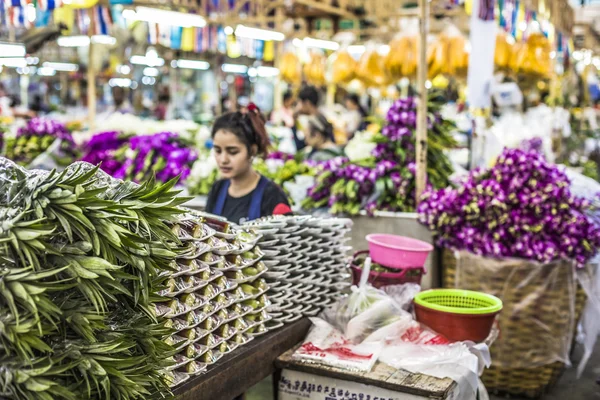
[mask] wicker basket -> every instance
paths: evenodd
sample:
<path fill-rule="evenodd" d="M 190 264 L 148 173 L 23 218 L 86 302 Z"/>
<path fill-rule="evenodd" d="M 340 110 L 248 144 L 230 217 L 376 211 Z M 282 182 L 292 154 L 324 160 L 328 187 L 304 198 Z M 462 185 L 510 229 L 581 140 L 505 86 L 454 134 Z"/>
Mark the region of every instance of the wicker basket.
<path fill-rule="evenodd" d="M 565 349 L 565 342 L 556 350 L 543 345 L 539 338 L 541 329 L 533 321 L 539 321 L 549 329 L 546 334 L 567 340 L 566 347 L 570 347 L 574 338 L 576 323 L 580 318 L 586 299 L 585 292 L 576 284 L 569 266 L 564 263 L 555 263 L 542 266 L 538 275 L 533 279 L 525 273 L 526 268 L 519 268 L 518 264 L 509 264 L 496 269 L 492 275 L 488 270 L 473 265 L 460 274 L 460 289 L 482 290 L 501 297 L 505 308 L 499 317 L 500 336 L 491 348 L 492 366 L 483 373 L 482 380 L 489 391 L 499 393 L 536 398 L 540 397 L 557 382 L 566 366 L 561 362 L 547 362 L 548 355 Z M 444 250 L 442 256 L 442 278 L 444 287 L 454 287 L 457 279 L 457 261 L 452 251 Z M 548 278 L 551 274 L 553 284 L 549 285 Z M 534 367 L 520 368 L 525 363 Z M 519 282 L 519 285 L 511 285 L 506 282 Z M 574 304 L 572 295 L 577 286 Z M 575 320 L 571 313 L 575 310 Z M 535 300 L 527 301 L 530 297 Z"/>

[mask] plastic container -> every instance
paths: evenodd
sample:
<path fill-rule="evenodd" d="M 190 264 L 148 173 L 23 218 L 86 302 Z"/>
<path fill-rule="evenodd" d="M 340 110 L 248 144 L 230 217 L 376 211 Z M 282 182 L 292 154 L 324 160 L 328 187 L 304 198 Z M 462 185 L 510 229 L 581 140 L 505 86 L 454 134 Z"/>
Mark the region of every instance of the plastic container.
<path fill-rule="evenodd" d="M 416 319 L 420 322 L 452 341 L 461 341 L 470 340 L 474 342 L 482 342 L 487 338 L 492 328 L 496 316 L 502 309 L 502 301 L 496 297 L 488 294 L 472 291 L 456 289 L 433 289 L 421 292 L 415 296 L 414 300 Z"/>
<path fill-rule="evenodd" d="M 434 249 L 431 244 L 415 239 L 396 235 L 384 234 L 371 234 L 366 236 L 369 246 L 369 251 L 373 262 L 377 263 L 389 268 L 400 269 L 415 267 L 423 267 L 429 254 Z"/>
<path fill-rule="evenodd" d="M 380 288 L 385 286 L 409 283 L 416 283 L 420 285 L 422 277 L 426 272 L 425 267 L 406 267 L 408 268 L 399 269 L 398 272 L 390 272 L 370 271 L 368 281 L 373 287 Z M 353 277 L 353 285 L 359 285 L 362 269 L 359 264 L 361 256 L 369 256 L 369 251 L 367 250 L 355 252 L 351 266 Z"/>

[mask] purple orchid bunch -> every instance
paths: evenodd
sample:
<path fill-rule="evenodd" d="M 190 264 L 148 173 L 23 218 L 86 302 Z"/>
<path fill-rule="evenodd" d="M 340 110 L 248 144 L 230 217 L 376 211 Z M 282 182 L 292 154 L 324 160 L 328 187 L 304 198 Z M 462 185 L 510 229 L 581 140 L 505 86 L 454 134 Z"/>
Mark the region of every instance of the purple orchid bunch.
<path fill-rule="evenodd" d="M 117 155 L 117 151 L 123 147 L 129 140 L 130 136 L 117 131 L 109 131 L 96 134 L 89 140 L 85 147 L 85 153 L 82 160 L 90 163 L 96 165 L 100 164 L 100 168 L 112 176 L 121 168 L 123 161 L 118 159 Z"/>
<path fill-rule="evenodd" d="M 600 229 L 586 213 L 589 203 L 584 199 L 574 196 L 570 191 L 570 182 L 565 173 L 555 165 L 548 162 L 537 152 L 518 149 L 505 149 L 492 169 L 472 171 L 457 189 L 449 188 L 426 192 L 418 209 L 420 222 L 436 233 L 438 245 L 459 250 L 467 250 L 479 255 L 494 257 L 515 257 L 547 262 L 559 259 L 574 260 L 581 266 L 591 259 L 600 247 Z"/>
<path fill-rule="evenodd" d="M 414 98 L 398 99 L 389 110 L 386 116 L 386 124 L 374 140 L 377 144 L 371 153 L 371 157 L 361 161 L 351 162 L 347 159 L 339 157 L 319 165 L 315 185 L 308 191 L 308 197 L 303 203 L 303 207 L 307 209 L 318 208 L 327 206 L 332 214 L 343 213 L 354 215 L 365 209 L 371 215 L 376 211 L 413 211 L 415 207 L 415 156 L 416 102 Z M 444 187 L 448 185 L 448 178 L 453 171 L 449 161 L 443 153 L 443 148 L 456 145 L 449 132 L 453 124 L 442 120 L 434 107 L 434 112 L 428 116 L 430 128 L 429 166 L 428 170 L 430 182 L 436 187 Z"/>
<path fill-rule="evenodd" d="M 542 138 L 538 137 L 533 137 L 535 138 L 527 139 L 523 140 L 520 144 L 519 148 L 520 148 L 525 151 L 534 151 L 538 153 L 543 154 L 543 142 Z"/>
<path fill-rule="evenodd" d="M 20 128 L 17 133 L 17 138 L 24 136 L 52 136 L 63 140 L 70 143 L 74 146 L 76 146 L 71 133 L 66 127 L 66 125 L 58 121 L 50 119 L 36 117 L 29 120 L 25 126 Z"/>
<path fill-rule="evenodd" d="M 132 180 L 138 182 L 149 179 L 152 174 L 156 174 L 156 179 L 161 182 L 166 182 L 179 175 L 182 182 L 190 173 L 192 165 L 197 158 L 196 152 L 192 150 L 192 146 L 173 132 L 161 132 L 153 135 L 133 136 L 128 142 L 124 153 L 125 158 L 122 164 L 113 174 L 116 178 Z"/>
<path fill-rule="evenodd" d="M 272 151 L 274 152 L 269 152 L 267 155 L 266 160 L 279 160 L 284 162 L 290 160 L 294 159 L 294 155 L 287 153 L 279 151 Z"/>
<path fill-rule="evenodd" d="M 60 139 L 60 146 L 52 149 L 52 154 L 47 154 L 60 166 L 66 166 L 73 162 L 77 156 L 77 146 L 70 132 L 63 123 L 51 119 L 41 118 L 34 118 L 28 121 L 26 125 L 18 129 L 16 137 L 7 140 L 6 151 L 5 156 L 22 165 L 28 165 L 40 155 L 48 152 L 52 145 L 58 139 Z"/>

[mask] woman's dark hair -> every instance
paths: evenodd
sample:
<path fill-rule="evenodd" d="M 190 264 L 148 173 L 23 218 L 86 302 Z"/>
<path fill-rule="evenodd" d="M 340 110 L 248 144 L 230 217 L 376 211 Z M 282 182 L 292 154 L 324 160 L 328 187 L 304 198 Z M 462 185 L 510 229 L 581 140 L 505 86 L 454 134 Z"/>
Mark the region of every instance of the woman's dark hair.
<path fill-rule="evenodd" d="M 317 115 L 309 117 L 309 125 L 311 132 L 315 132 L 321 135 L 328 140 L 335 141 L 333 125 L 321 114 L 317 114 Z"/>
<path fill-rule="evenodd" d="M 292 98 L 293 98 L 293 93 L 290 91 L 286 91 L 283 95 L 283 102 L 285 102 Z"/>
<path fill-rule="evenodd" d="M 367 112 L 365 110 L 362 106 L 358 95 L 354 93 L 350 94 L 346 97 L 346 100 L 350 101 L 358 106 L 359 112 L 361 115 L 361 116 L 365 117 L 367 116 Z"/>
<path fill-rule="evenodd" d="M 212 138 L 214 139 L 216 133 L 221 130 L 233 133 L 247 148 L 249 153 L 251 153 L 253 144 L 257 146 L 257 155 L 266 155 L 270 142 L 265 126 L 265 120 L 260 111 L 253 103 L 249 103 L 247 113 L 237 112 L 230 112 L 223 115 L 216 119 L 212 129 Z"/>

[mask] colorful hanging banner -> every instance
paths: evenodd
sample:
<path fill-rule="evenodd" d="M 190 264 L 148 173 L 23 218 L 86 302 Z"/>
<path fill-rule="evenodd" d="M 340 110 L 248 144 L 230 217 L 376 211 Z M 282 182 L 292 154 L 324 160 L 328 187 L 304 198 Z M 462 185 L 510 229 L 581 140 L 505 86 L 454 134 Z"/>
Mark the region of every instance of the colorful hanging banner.
<path fill-rule="evenodd" d="M 275 47 L 273 41 L 266 41 L 264 45 L 263 57 L 263 61 L 269 62 L 274 60 Z"/>
<path fill-rule="evenodd" d="M 155 23 L 148 23 L 148 40 L 149 44 L 154 45 L 158 44 L 158 36 L 159 38 L 158 31 L 158 25 Z"/>
<path fill-rule="evenodd" d="M 39 8 L 36 8 L 36 14 L 35 27 L 47 27 L 50 21 L 50 17 L 52 14 L 52 10 L 43 10 Z"/>
<path fill-rule="evenodd" d="M 89 30 L 90 20 L 89 14 L 87 10 L 83 9 L 76 9 L 78 10 L 73 10 L 79 31 L 79 33 L 83 35 L 87 35 Z M 67 9 L 71 9 L 70 7 Z"/>
<path fill-rule="evenodd" d="M 38 9 L 44 11 L 49 11 L 53 10 L 62 6 L 62 0 L 37 0 L 36 9 Z"/>
<path fill-rule="evenodd" d="M 181 49 L 182 39 L 182 27 L 178 27 L 173 26 L 171 29 L 170 46 L 172 49 L 179 50 Z"/>
<path fill-rule="evenodd" d="M 479 10 L 478 15 L 481 20 L 486 21 L 494 21 L 495 19 L 494 11 L 495 7 L 495 0 L 478 0 L 480 1 L 479 6 Z"/>
<path fill-rule="evenodd" d="M 11 6 L 5 11 L 7 12 L 6 17 L 7 22 L 8 26 L 15 27 L 20 27 L 27 28 L 31 27 L 31 23 L 27 17 L 27 8 L 19 6 Z"/>
<path fill-rule="evenodd" d="M 187 28 L 183 28 L 181 42 L 181 50 L 186 51 L 193 51 L 194 47 L 195 28 L 189 27 Z"/>
<path fill-rule="evenodd" d="M 108 35 L 110 31 L 112 24 L 112 17 L 108 8 L 104 6 L 97 6 L 92 9 L 92 17 L 94 20 L 94 35 Z"/>
<path fill-rule="evenodd" d="M 69 7 L 62 7 L 54 10 L 53 15 L 54 23 L 58 25 L 62 23 L 67 27 L 67 31 L 63 34 L 68 35 L 72 32 L 76 17 L 75 10 Z"/>

